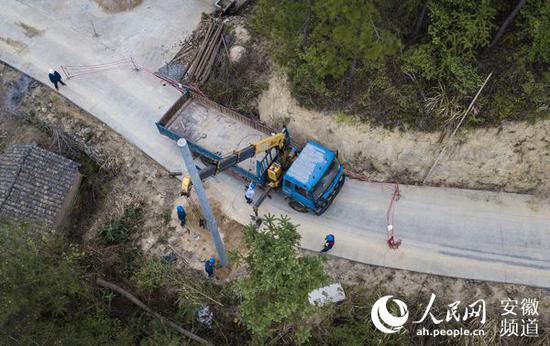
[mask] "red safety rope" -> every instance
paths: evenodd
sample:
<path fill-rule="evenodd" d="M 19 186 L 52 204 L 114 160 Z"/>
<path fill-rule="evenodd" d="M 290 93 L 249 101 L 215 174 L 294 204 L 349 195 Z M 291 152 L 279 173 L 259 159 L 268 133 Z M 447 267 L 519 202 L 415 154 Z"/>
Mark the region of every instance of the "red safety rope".
<path fill-rule="evenodd" d="M 91 65 L 77 66 L 70 65 L 66 65 L 60 66 L 67 79 L 69 79 L 78 76 L 116 69 L 135 69 L 135 70 L 139 69 L 131 57 L 122 59 L 108 63 Z"/>
<path fill-rule="evenodd" d="M 186 85 L 182 84 L 177 81 L 162 75 L 160 73 L 151 71 L 135 62 L 132 57 L 130 57 L 108 63 L 101 64 L 77 66 L 69 65 L 62 65 L 61 68 L 67 79 L 83 75 L 118 69 L 124 69 L 143 70 L 167 83 L 179 91 L 183 93 L 188 89 L 202 96 L 205 96 L 203 92 L 195 85 Z"/>
<path fill-rule="evenodd" d="M 396 237 L 394 233 L 393 224 L 395 210 L 395 206 L 400 197 L 400 191 L 399 184 L 395 183 L 389 183 L 377 181 L 369 178 L 368 176 L 360 174 L 347 170 L 345 170 L 345 174 L 351 179 L 356 179 L 362 181 L 369 182 L 375 184 L 380 184 L 384 188 L 391 190 L 391 195 L 388 207 L 386 213 L 387 241 L 387 243 L 390 249 L 398 249 L 401 244 L 401 240 Z"/>

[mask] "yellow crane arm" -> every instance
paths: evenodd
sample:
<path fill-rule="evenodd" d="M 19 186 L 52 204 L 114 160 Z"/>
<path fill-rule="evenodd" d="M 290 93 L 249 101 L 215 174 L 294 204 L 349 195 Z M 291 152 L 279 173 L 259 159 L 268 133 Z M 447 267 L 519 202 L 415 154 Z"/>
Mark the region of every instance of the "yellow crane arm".
<path fill-rule="evenodd" d="M 225 170 L 238 164 L 238 163 L 270 150 L 273 148 L 278 148 L 279 150 L 283 150 L 285 143 L 285 133 L 277 133 L 261 140 L 245 148 L 236 151 L 226 157 L 220 159 L 213 165 L 205 168 L 199 172 L 201 180 Z M 192 183 L 190 177 L 184 177 L 181 186 L 181 191 L 182 195 L 189 195 Z"/>
<path fill-rule="evenodd" d="M 284 144 L 285 140 L 285 134 L 283 133 L 278 133 L 266 138 L 259 141 L 254 144 L 255 148 L 255 155 L 259 154 L 260 153 L 265 152 L 273 148 L 278 147 L 279 149 L 283 149 Z"/>

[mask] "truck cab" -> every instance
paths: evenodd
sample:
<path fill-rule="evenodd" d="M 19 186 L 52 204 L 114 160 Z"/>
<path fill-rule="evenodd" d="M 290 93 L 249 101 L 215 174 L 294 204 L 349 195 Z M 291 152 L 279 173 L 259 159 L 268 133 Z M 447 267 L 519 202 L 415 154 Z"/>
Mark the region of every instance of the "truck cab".
<path fill-rule="evenodd" d="M 330 205 L 342 187 L 345 181 L 343 171 L 343 167 L 334 152 L 314 142 L 310 141 L 304 147 L 298 156 L 283 176 L 282 190 L 284 195 L 291 199 L 290 205 L 293 209 L 304 212 L 310 210 L 320 216 Z"/>

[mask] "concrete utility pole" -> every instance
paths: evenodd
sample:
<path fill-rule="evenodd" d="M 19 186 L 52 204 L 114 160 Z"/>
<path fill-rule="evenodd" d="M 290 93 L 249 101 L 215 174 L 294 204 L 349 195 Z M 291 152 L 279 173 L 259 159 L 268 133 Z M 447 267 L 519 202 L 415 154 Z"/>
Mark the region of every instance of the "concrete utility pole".
<path fill-rule="evenodd" d="M 215 245 L 218 256 L 222 265 L 227 266 L 229 262 L 224 246 L 219 233 L 217 224 L 211 209 L 201 180 L 197 169 L 194 163 L 191 152 L 186 140 L 181 137 L 177 142 L 181 152 L 181 154 L 195 190 L 197 194 L 200 206 L 204 217 L 205 217 L 208 229 Z"/>
<path fill-rule="evenodd" d="M 425 184 L 438 164 L 441 158 L 442 158 L 448 147 L 451 144 L 454 137 L 460 127 L 468 114 L 472 109 L 477 99 L 491 77 L 493 73 L 492 71 L 487 77 L 464 113 L 456 127 L 449 137 L 446 143 L 440 151 L 436 159 L 423 179 L 422 184 Z"/>

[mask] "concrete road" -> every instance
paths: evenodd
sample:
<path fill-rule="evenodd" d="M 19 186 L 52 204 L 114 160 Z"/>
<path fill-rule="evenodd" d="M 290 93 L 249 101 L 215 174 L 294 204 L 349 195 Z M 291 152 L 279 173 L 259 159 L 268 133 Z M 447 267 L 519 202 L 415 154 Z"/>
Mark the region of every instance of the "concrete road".
<path fill-rule="evenodd" d="M 133 10 L 116 14 L 109 14 L 102 11 L 93 0 L 4 0 L 0 17 L 0 59 L 46 84 L 51 85 L 48 79 L 48 68 L 60 69 L 59 65 L 91 65 L 113 62 L 130 56 L 145 69 L 138 71 L 123 69 L 80 76 L 67 81 L 68 87 L 61 87 L 61 93 L 76 104 L 92 114 L 153 157 L 164 166 L 176 169 L 178 165 L 172 164 L 177 151 L 169 140 L 158 136 L 155 123 L 180 95 L 176 90 L 169 86 L 162 86 L 159 79 L 151 75 L 150 71 L 155 71 L 170 60 L 178 51 L 180 42 L 198 25 L 202 13 L 213 11 L 212 0 L 146 0 Z"/>
<path fill-rule="evenodd" d="M 396 235 L 403 240 L 399 250 L 390 250 L 385 242 L 386 221 L 385 216 L 391 192 L 378 184 L 348 180 L 333 204 L 322 217 L 294 212 L 278 193 L 262 207 L 262 213 L 287 214 L 292 216 L 293 221 L 300 224 L 303 247 L 312 250 L 321 250 L 323 235 L 330 232 L 336 235 L 336 246 L 331 250 L 334 255 L 365 263 L 455 277 L 550 287 L 550 214 L 547 203 L 545 209 L 533 209 L 530 196 L 513 194 L 441 188 L 401 186 L 401 197 L 396 206 L 394 221 Z M 223 201 L 224 211 L 245 223 L 250 217 L 250 210 L 243 209 L 243 194 L 229 195 L 227 188 L 214 192 L 210 189 L 213 198 Z M 231 177 L 219 176 L 217 180 L 225 186 L 232 183 Z"/>
<path fill-rule="evenodd" d="M 294 212 L 277 193 L 262 206 L 262 213 L 289 214 L 300 227 L 303 248 L 319 251 L 324 234 L 330 232 L 336 235 L 336 246 L 331 253 L 359 262 L 456 277 L 524 284 L 550 288 L 550 210 L 548 204 L 541 204 L 524 195 L 432 188 L 402 187 L 402 197 L 397 206 L 394 223 L 396 234 L 404 241 L 399 251 L 389 250 L 385 242 L 385 214 L 390 195 L 389 191 L 376 184 L 348 181 L 330 209 L 322 217 Z M 105 14 L 90 0 L 42 0 L 5 0 L 0 16 L 0 59 L 47 84 L 47 69 L 63 64 L 84 65 L 109 62 L 129 55 L 151 70 L 159 69 L 177 50 L 177 43 L 198 24 L 201 12 L 211 10 L 212 1 L 147 0 L 136 9 L 120 14 Z M 179 95 L 169 87 L 164 87 L 146 71 L 121 70 L 75 78 L 69 81 L 67 87 L 61 88 L 61 93 L 111 127 L 169 170 L 180 170 L 182 166 L 176 144 L 157 134 L 154 124 Z M 206 183 L 210 197 L 219 201 L 226 212 L 240 222 L 248 223 L 251 210 L 243 202 L 243 183 L 227 175 L 221 175 L 210 179 Z"/>

